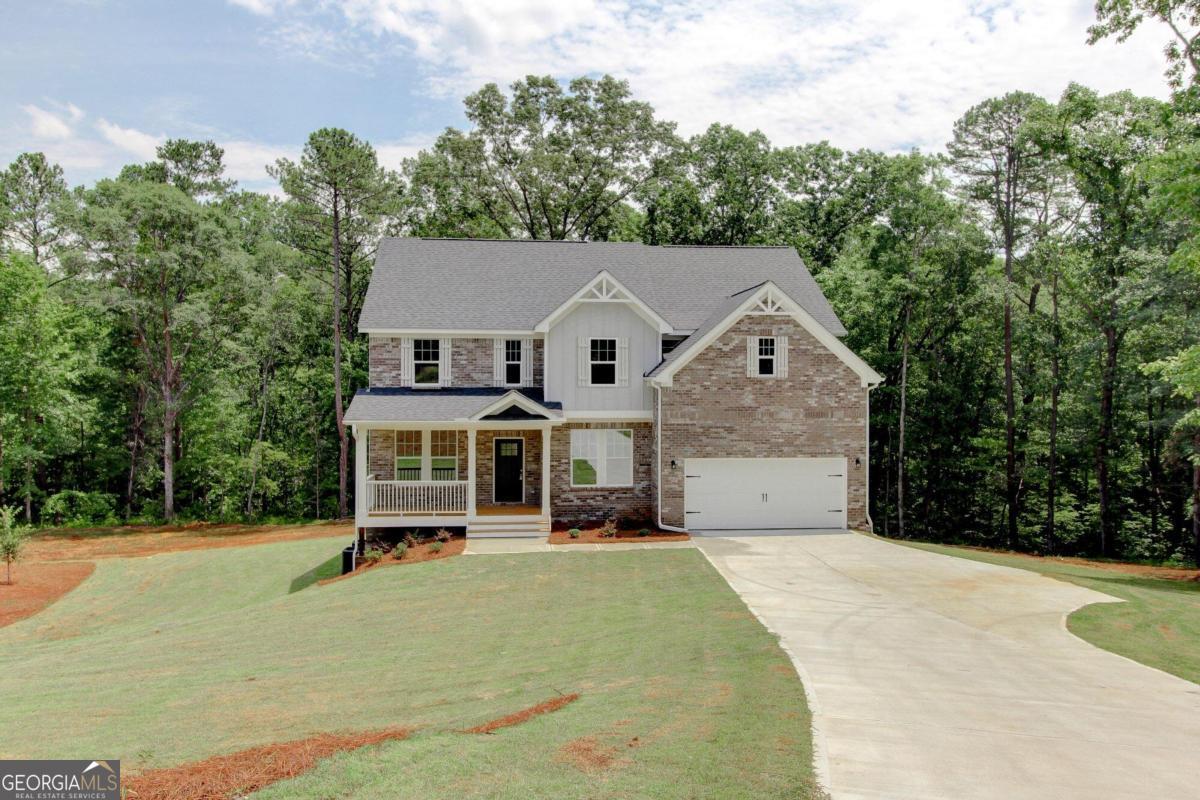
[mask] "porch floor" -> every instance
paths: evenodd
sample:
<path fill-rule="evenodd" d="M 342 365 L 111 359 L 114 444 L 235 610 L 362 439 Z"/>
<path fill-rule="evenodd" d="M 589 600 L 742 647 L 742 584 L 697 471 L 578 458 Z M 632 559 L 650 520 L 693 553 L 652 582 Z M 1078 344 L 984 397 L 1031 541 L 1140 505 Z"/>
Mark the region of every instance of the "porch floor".
<path fill-rule="evenodd" d="M 488 505 L 478 504 L 476 510 L 476 516 L 541 516 L 542 512 L 541 507 L 536 505 L 506 504 L 496 505 Z"/>

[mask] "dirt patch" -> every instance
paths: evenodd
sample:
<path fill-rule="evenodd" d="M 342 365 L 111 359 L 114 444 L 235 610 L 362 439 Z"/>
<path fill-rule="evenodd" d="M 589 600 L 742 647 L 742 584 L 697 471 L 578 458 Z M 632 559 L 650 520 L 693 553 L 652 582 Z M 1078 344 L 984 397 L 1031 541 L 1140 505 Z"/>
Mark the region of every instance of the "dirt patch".
<path fill-rule="evenodd" d="M 300 740 L 257 747 L 170 768 L 149 770 L 123 781 L 128 800 L 226 800 L 247 795 L 270 784 L 296 776 L 313 768 L 318 761 L 344 751 L 406 738 L 412 731 L 404 727 L 347 734 L 320 734 Z"/>
<path fill-rule="evenodd" d="M 1144 577 L 1180 581 L 1200 582 L 1200 570 L 1184 568 L 1137 564 L 1124 562 L 1106 561 L 1075 557 L 1043 556 L 1031 554 L 959 545 L 963 549 L 992 553 L 998 553 L 1024 559 L 1068 564 L 1122 573 Z"/>
<path fill-rule="evenodd" d="M 37 613 L 74 589 L 93 573 L 95 567 L 93 563 L 84 561 L 70 562 L 17 562 L 13 571 L 14 584 L 0 583 L 0 628 Z"/>
<path fill-rule="evenodd" d="M 619 530 L 614 537 L 601 537 L 597 529 L 581 530 L 579 538 L 571 538 L 567 528 L 556 528 L 549 535 L 549 544 L 603 544 L 634 541 L 639 542 L 689 541 L 691 537 L 686 533 L 680 533 L 651 528 L 649 535 L 641 536 L 638 530 Z"/>
<path fill-rule="evenodd" d="M 499 729 L 520 724 L 533 717 L 555 711 L 578 699 L 580 695 L 576 693 L 556 697 L 507 716 L 492 720 L 481 725 L 465 730 L 464 733 L 487 734 Z"/>
<path fill-rule="evenodd" d="M 419 543 L 407 549 L 402 559 L 394 559 L 390 553 L 384 555 L 381 560 L 374 564 L 364 563 L 352 572 L 332 578 L 328 578 L 318 582 L 319 585 L 325 585 L 356 576 L 368 571 L 389 566 L 399 566 L 409 564 L 442 559 L 462 554 L 465 549 L 466 542 L 464 538 L 458 537 L 444 543 L 440 552 L 433 552 L 431 548 L 432 542 Z"/>
<path fill-rule="evenodd" d="M 202 523 L 168 527 L 156 526 L 124 526 L 115 528 L 45 532 L 36 534 L 28 543 L 26 554 L 30 561 L 86 560 L 96 558 L 149 556 L 160 553 L 215 548 L 234 547 L 345 535 L 352 538 L 354 531 L 353 525 L 341 522 L 290 526 L 266 525 L 260 526 Z"/>
<path fill-rule="evenodd" d="M 594 772 L 607 770 L 617 763 L 619 750 L 614 747 L 603 745 L 593 736 L 585 736 L 573 740 L 567 743 L 560 748 L 557 755 L 558 759 L 569 763 L 584 772 Z"/>

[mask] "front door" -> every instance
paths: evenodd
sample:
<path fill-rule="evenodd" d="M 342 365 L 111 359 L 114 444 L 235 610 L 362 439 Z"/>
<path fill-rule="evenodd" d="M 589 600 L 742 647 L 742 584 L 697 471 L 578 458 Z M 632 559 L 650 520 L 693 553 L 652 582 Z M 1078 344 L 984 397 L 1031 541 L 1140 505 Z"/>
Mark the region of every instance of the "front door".
<path fill-rule="evenodd" d="M 494 503 L 521 503 L 524 498 L 523 473 L 523 439 L 497 438 L 494 442 Z"/>

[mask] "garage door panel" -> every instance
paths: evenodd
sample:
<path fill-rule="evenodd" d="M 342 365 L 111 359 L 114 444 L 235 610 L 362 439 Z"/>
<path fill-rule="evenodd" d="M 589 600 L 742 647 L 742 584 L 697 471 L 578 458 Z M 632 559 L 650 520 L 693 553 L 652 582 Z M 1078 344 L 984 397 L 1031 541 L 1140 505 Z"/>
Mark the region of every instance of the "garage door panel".
<path fill-rule="evenodd" d="M 685 501 L 686 523 L 689 528 L 719 530 L 765 528 L 844 528 L 846 524 L 846 459 L 838 457 L 824 458 L 776 458 L 752 459 L 722 458 L 689 459 L 685 460 Z"/>

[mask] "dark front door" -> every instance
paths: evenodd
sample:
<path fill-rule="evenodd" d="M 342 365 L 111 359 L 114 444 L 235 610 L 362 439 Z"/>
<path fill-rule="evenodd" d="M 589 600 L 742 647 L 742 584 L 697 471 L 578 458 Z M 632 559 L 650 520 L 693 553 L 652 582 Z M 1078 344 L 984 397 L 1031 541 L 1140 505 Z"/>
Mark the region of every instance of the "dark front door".
<path fill-rule="evenodd" d="M 523 501 L 523 439 L 495 439 L 494 444 L 494 503 L 519 503 Z"/>

